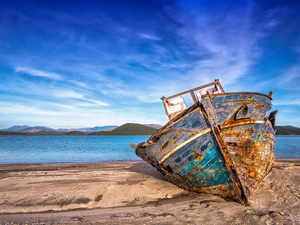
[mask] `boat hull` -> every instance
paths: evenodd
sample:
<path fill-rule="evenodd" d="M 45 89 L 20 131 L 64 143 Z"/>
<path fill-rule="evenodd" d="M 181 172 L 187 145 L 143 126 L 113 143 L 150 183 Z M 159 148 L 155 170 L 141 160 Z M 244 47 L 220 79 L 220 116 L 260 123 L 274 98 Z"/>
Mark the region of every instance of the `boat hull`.
<path fill-rule="evenodd" d="M 171 120 L 154 134 L 146 143 L 140 143 L 136 148 L 136 154 L 143 159 L 155 167 L 164 175 L 166 179 L 182 188 L 195 191 L 216 194 L 226 198 L 230 198 L 243 204 L 247 204 L 250 197 L 257 188 L 259 184 L 270 171 L 274 162 L 274 146 L 275 140 L 274 129 L 267 117 L 266 113 L 271 107 L 271 99 L 269 96 L 257 93 L 228 93 L 224 94 L 203 96 L 201 102 L 198 102 L 181 113 Z"/>

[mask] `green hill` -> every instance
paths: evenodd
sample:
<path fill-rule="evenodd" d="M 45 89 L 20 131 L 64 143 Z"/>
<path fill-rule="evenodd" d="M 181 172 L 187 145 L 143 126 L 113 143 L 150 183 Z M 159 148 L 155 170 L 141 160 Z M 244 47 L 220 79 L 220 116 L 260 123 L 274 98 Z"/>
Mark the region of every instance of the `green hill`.
<path fill-rule="evenodd" d="M 28 134 L 17 132 L 5 131 L 1 131 L 0 129 L 0 135 L 26 135 Z"/>
<path fill-rule="evenodd" d="M 69 131 L 71 132 L 67 132 L 62 135 L 66 135 L 75 136 L 79 136 L 86 135 L 82 132 L 78 131 Z"/>
<path fill-rule="evenodd" d="M 300 128 L 295 127 L 291 126 L 275 126 L 276 131 L 276 135 L 300 135 Z"/>
<path fill-rule="evenodd" d="M 89 135 L 151 135 L 153 134 L 158 130 L 156 129 L 139 124 L 129 123 L 127 123 L 111 131 L 103 131 L 90 133 Z"/>

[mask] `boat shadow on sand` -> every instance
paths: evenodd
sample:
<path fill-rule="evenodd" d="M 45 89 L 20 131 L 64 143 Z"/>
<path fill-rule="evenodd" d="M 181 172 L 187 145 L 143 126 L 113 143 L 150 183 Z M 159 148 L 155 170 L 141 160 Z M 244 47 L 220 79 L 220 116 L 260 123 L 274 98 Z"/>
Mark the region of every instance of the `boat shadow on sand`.
<path fill-rule="evenodd" d="M 162 174 L 155 168 L 148 164 L 142 161 L 135 163 L 130 167 L 125 169 L 131 172 L 139 173 L 147 176 L 151 176 L 157 179 L 162 180 L 166 180 Z"/>
<path fill-rule="evenodd" d="M 258 188 L 249 201 L 249 206 L 244 206 L 230 199 L 216 195 L 204 193 L 199 193 L 191 191 L 184 191 L 178 195 L 174 195 L 172 199 L 159 199 L 155 201 L 147 203 L 145 206 L 163 207 L 164 205 L 177 204 L 186 205 L 190 207 L 184 209 L 190 211 L 196 210 L 200 207 L 203 212 L 221 212 L 225 215 L 232 214 L 230 221 L 234 224 L 239 222 L 249 224 L 256 222 L 261 223 L 267 223 L 298 224 L 300 220 L 298 216 L 300 212 L 300 194 L 299 189 L 300 175 L 300 160 L 296 159 L 292 160 L 278 159 L 275 163 L 274 167 L 268 176 L 263 180 Z M 148 164 L 140 162 L 132 165 L 128 170 L 132 172 L 140 173 L 144 175 L 153 177 L 153 178 L 167 182 L 161 174 Z"/>
<path fill-rule="evenodd" d="M 298 196 L 300 193 L 297 189 L 298 184 L 300 177 L 299 173 L 300 171 L 300 159 L 277 159 L 271 172 L 266 178 L 260 185 L 256 193 L 252 197 L 250 201 L 250 207 L 259 208 L 277 207 L 280 205 L 280 208 L 288 208 L 296 206 L 300 203 L 300 196 Z M 132 166 L 125 169 L 131 172 L 143 174 L 147 177 L 151 177 L 161 181 L 167 182 L 171 184 L 160 172 L 156 170 L 156 168 L 144 162 L 139 162 L 132 164 Z M 204 199 L 202 203 L 207 203 L 205 199 L 207 198 L 216 203 L 236 202 L 228 198 L 221 197 L 217 195 L 196 192 L 182 189 L 183 193 L 179 194 L 176 198 L 184 197 L 188 197 L 192 196 L 194 198 L 203 197 L 200 199 Z M 292 199 L 290 195 L 296 196 L 297 194 L 297 199 Z M 278 201 L 280 198 L 280 203 Z"/>

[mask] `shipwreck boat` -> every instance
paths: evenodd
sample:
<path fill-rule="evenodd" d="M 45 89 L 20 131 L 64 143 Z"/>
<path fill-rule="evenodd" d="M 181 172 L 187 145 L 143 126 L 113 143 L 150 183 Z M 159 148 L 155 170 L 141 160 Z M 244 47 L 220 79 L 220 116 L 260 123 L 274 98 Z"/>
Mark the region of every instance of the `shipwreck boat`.
<path fill-rule="evenodd" d="M 226 93 L 219 81 L 215 80 L 214 82 L 185 91 L 169 97 L 161 97 L 169 122 L 152 135 L 146 143 L 141 143 L 137 145 L 131 144 L 136 150 L 137 155 L 158 169 L 167 180 L 184 189 L 200 192 L 216 194 L 226 198 L 230 198 L 245 205 L 249 205 L 249 199 L 261 182 L 269 173 L 274 163 L 275 123 L 275 116 L 278 110 L 271 112 L 268 117 L 267 112 L 271 109 L 272 91 L 268 95 L 252 92 L 240 92 Z M 194 104 L 188 108 L 182 96 L 186 94 L 190 94 Z"/>

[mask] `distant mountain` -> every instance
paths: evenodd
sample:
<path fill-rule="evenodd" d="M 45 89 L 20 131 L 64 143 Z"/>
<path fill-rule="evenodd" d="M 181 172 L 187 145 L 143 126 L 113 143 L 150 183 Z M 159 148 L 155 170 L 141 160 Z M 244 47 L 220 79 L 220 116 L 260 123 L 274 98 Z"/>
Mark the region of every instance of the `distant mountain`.
<path fill-rule="evenodd" d="M 89 135 L 151 135 L 153 134 L 158 130 L 156 129 L 139 124 L 129 123 L 127 123 L 111 131 L 102 131 L 90 133 Z"/>
<path fill-rule="evenodd" d="M 68 129 L 60 128 L 58 129 L 57 130 L 57 131 L 64 132 L 68 132 L 70 130 Z"/>
<path fill-rule="evenodd" d="M 67 132 L 62 135 L 65 135 L 76 136 L 87 135 L 85 133 L 78 131 L 69 131 L 71 132 Z"/>
<path fill-rule="evenodd" d="M 56 130 L 51 128 L 40 126 L 36 126 L 34 127 L 29 127 L 21 131 L 21 132 L 26 133 L 33 133 L 48 131 L 56 131 Z"/>
<path fill-rule="evenodd" d="M 4 131 L 0 130 L 0 135 L 26 135 L 28 134 L 18 132 Z"/>
<path fill-rule="evenodd" d="M 26 125 L 21 126 L 17 125 L 11 127 L 6 129 L 2 129 L 2 131 L 18 132 L 27 133 L 35 133 L 43 131 L 54 131 L 56 130 L 51 128 L 40 126 L 30 127 Z"/>
<path fill-rule="evenodd" d="M 300 128 L 295 127 L 291 126 L 275 126 L 276 134 L 277 135 L 300 135 Z"/>
<path fill-rule="evenodd" d="M 160 129 L 162 126 L 163 125 L 155 124 L 142 124 L 142 125 L 156 129 Z"/>
<path fill-rule="evenodd" d="M 39 130 L 41 131 L 33 132 L 22 132 L 26 134 L 41 135 L 60 135 L 65 133 L 66 132 L 62 132 L 54 130 Z"/>
<path fill-rule="evenodd" d="M 280 126 L 282 127 L 290 129 L 300 129 L 300 128 L 289 125 L 285 125 L 287 126 Z"/>
<path fill-rule="evenodd" d="M 91 128 L 83 128 L 75 129 L 71 129 L 69 130 L 76 131 L 88 132 L 103 131 L 110 131 L 118 127 L 119 126 L 112 125 L 110 126 L 98 126 Z"/>
<path fill-rule="evenodd" d="M 26 125 L 21 126 L 17 125 L 11 127 L 6 129 L 2 129 L 2 131 L 15 132 L 30 133 L 34 134 L 57 135 L 61 134 L 65 132 L 74 131 L 88 132 L 103 131 L 110 131 L 118 127 L 118 126 L 113 125 L 109 126 L 98 126 L 91 128 L 85 128 L 73 129 L 69 129 L 61 128 L 56 130 L 52 128 L 42 126 L 38 126 L 30 127 Z"/>
<path fill-rule="evenodd" d="M 5 129 L 2 129 L 2 131 L 6 131 L 17 132 L 22 132 L 22 131 L 27 129 L 28 128 L 30 127 L 26 125 L 20 126 L 21 125 L 16 125 L 9 128 Z"/>

